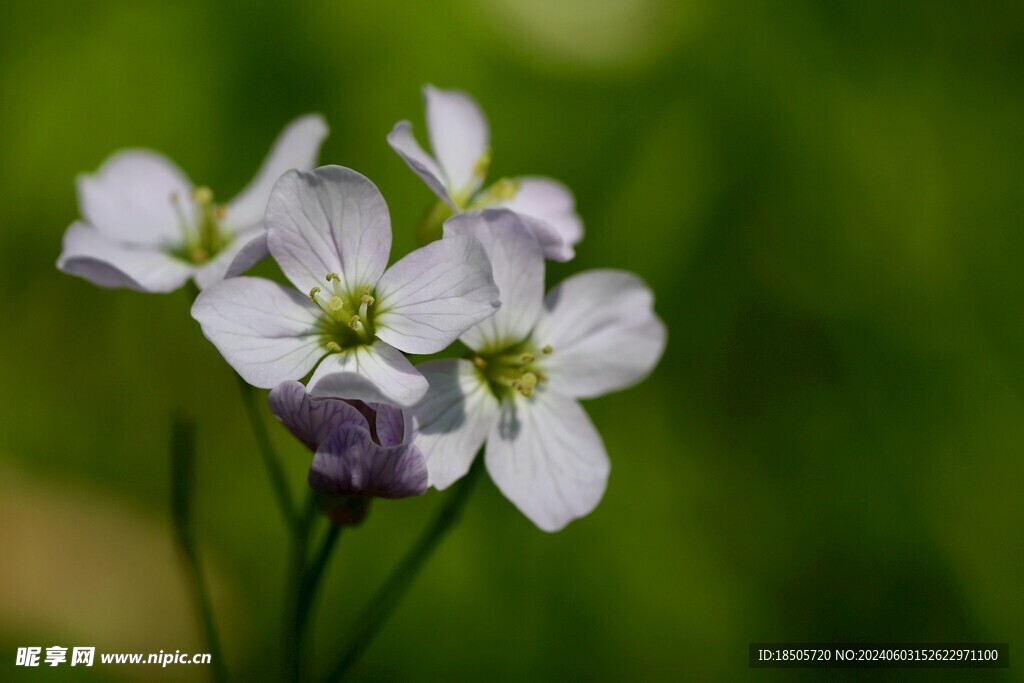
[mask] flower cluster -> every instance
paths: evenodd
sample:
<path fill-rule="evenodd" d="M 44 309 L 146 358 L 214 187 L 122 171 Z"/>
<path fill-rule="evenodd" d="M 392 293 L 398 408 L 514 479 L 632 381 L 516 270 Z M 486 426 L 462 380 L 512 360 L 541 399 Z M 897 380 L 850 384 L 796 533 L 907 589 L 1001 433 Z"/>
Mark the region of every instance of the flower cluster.
<path fill-rule="evenodd" d="M 424 88 L 430 155 L 416 142 L 408 121 L 397 123 L 387 141 L 440 199 L 432 215 L 444 225 L 440 237 L 389 265 L 392 236 L 388 206 L 374 183 L 356 171 L 336 165 L 312 169 L 327 128 L 318 116 L 303 117 L 286 128 L 253 183 L 229 204 L 216 204 L 208 187 L 195 188 L 171 162 L 151 152 L 120 152 L 78 184 L 83 220 L 69 227 L 57 267 L 98 285 L 166 293 L 193 278 L 201 290 L 191 309 L 204 334 L 247 383 L 270 390 L 271 412 L 314 453 L 309 486 L 335 503 L 330 516 L 338 524 L 359 522 L 371 497 L 397 498 L 421 494 L 430 486 L 443 490 L 465 474 L 481 448 L 487 469 L 499 489 L 539 528 L 553 532 L 594 509 L 605 491 L 610 464 L 601 437 L 577 401 L 631 386 L 651 372 L 665 348 L 666 329 L 653 310 L 653 294 L 639 278 L 623 271 L 597 270 L 574 275 L 544 295 L 545 259 L 567 261 L 584 234 L 572 194 L 557 180 L 528 176 L 502 179 L 483 187 L 490 163 L 489 128 L 480 107 L 465 92 Z M 241 274 L 268 254 L 291 285 Z M 467 349 L 463 356 L 413 364 L 406 354 L 436 355 L 458 341 Z"/>

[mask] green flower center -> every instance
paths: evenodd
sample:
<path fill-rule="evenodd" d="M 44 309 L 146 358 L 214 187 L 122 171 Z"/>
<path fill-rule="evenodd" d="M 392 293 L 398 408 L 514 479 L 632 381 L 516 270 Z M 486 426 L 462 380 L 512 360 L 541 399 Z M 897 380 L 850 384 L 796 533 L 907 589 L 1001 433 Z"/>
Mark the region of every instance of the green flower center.
<path fill-rule="evenodd" d="M 330 273 L 325 276 L 326 287 L 313 287 L 309 293 L 310 299 L 320 307 L 324 315 L 320 318 L 321 345 L 329 351 L 336 353 L 358 346 L 372 343 L 375 336 L 374 329 L 374 318 L 376 300 L 369 286 L 347 290 L 342 285 L 340 276 L 336 273 Z"/>
<path fill-rule="evenodd" d="M 171 195 L 170 200 L 175 209 L 182 232 L 183 239 L 179 246 L 172 251 L 173 255 L 196 265 L 200 265 L 209 261 L 230 244 L 232 237 L 221 229 L 220 222 L 225 216 L 226 207 L 214 203 L 212 190 L 206 186 L 196 188 L 192 193 L 191 199 L 199 209 L 198 222 L 194 225 L 188 220 L 181 206 L 182 198 L 176 193 Z"/>
<path fill-rule="evenodd" d="M 476 354 L 473 358 L 473 363 L 481 377 L 486 381 L 494 394 L 499 400 L 512 399 L 518 394 L 527 397 L 531 397 L 538 384 L 548 382 L 548 377 L 543 371 L 541 362 L 544 356 L 550 355 L 553 351 L 551 345 L 546 345 L 539 349 L 530 340 L 495 351 Z"/>

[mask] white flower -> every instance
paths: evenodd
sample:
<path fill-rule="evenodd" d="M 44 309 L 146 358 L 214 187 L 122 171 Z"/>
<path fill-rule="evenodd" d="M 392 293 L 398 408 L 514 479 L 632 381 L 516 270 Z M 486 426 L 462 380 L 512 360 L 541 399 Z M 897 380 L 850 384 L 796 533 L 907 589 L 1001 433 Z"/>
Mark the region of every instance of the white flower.
<path fill-rule="evenodd" d="M 417 354 L 437 353 L 474 325 L 491 316 L 500 304 L 487 255 L 479 241 L 470 236 L 441 240 L 413 252 L 386 269 L 392 239 L 388 207 L 376 186 L 356 171 L 329 165 L 310 172 L 292 171 L 283 175 L 274 187 L 265 213 L 269 250 L 296 290 L 261 278 L 241 277 L 222 281 L 201 292 L 191 311 L 206 336 L 249 384 L 269 389 L 284 381 L 300 379 L 317 366 L 308 383 L 311 395 L 410 405 L 422 398 L 428 382 L 400 351 Z"/>
<path fill-rule="evenodd" d="M 592 270 L 568 278 L 544 297 L 544 262 L 540 248 L 515 213 L 494 209 L 453 217 L 445 225 L 444 241 L 471 234 L 479 238 L 490 256 L 494 278 L 501 292 L 502 306 L 496 315 L 469 330 L 461 339 L 473 352 L 472 359 L 431 361 L 418 366 L 431 384 L 425 399 L 413 408 L 417 444 L 426 458 L 432 486 L 443 489 L 466 473 L 476 452 L 486 441 L 485 464 L 497 487 L 542 530 L 554 531 L 593 510 L 604 493 L 610 464 L 600 436 L 576 399 L 594 397 L 630 386 L 645 377 L 658 362 L 666 342 L 666 327 L 653 311 L 653 293 L 638 277 L 619 270 Z"/>
<path fill-rule="evenodd" d="M 591 512 L 603 496 L 609 468 L 603 441 L 577 399 L 590 398 L 636 384 L 652 370 L 665 348 L 666 329 L 653 310 L 653 294 L 635 275 L 619 270 L 591 270 L 570 277 L 544 297 L 544 260 L 541 249 L 517 215 L 505 210 L 488 209 L 476 214 L 461 214 L 444 223 L 444 241 L 473 234 L 486 248 L 502 298 L 502 309 L 460 337 L 472 351 L 471 359 L 434 360 L 418 366 L 431 384 L 426 397 L 413 409 L 417 443 L 427 461 L 431 485 L 444 489 L 465 474 L 481 445 L 486 441 L 484 460 L 488 471 L 504 495 L 543 530 L 554 531 Z"/>
<path fill-rule="evenodd" d="M 490 165 L 489 126 L 480 107 L 468 94 L 455 90 L 443 90 L 427 85 L 424 89 L 427 131 L 434 157 L 424 151 L 413 136 L 409 121 L 400 121 L 388 136 L 388 143 L 426 183 L 435 194 L 456 212 L 493 207 L 507 208 L 520 214 L 524 223 L 541 244 L 546 258 L 561 261 L 568 261 L 574 256 L 573 246 L 582 239 L 583 225 L 575 209 L 575 201 L 571 192 L 561 183 L 550 178 L 528 176 L 500 180 L 484 190 L 480 190 Z"/>
<path fill-rule="evenodd" d="M 267 200 L 275 181 L 290 168 L 308 169 L 313 166 L 328 128 L 320 115 L 306 115 L 291 123 L 279 136 L 253 181 L 228 204 L 214 204 L 212 191 L 205 187 L 195 188 L 177 165 L 158 153 L 142 150 L 125 150 L 112 155 L 95 174 L 79 176 L 77 184 L 82 221 L 76 221 L 67 230 L 57 268 L 102 287 L 121 287 L 149 292 L 169 292 L 182 286 L 191 276 L 202 289 L 222 279 L 242 273 L 267 255 L 266 238 L 262 223 Z"/>

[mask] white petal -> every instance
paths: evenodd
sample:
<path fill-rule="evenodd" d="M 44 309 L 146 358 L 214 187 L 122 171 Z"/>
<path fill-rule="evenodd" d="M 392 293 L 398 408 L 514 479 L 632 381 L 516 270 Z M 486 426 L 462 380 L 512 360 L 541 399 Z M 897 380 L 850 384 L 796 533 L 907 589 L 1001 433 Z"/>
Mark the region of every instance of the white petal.
<path fill-rule="evenodd" d="M 574 258 L 575 252 L 572 246 L 563 240 L 559 233 L 546 221 L 530 216 L 519 214 L 524 224 L 531 232 L 541 248 L 545 258 L 556 262 L 567 262 Z"/>
<path fill-rule="evenodd" d="M 203 333 L 217 348 L 226 360 L 248 383 L 261 388 L 272 388 L 284 381 L 298 379 L 306 375 L 325 352 L 320 343 L 320 331 L 316 328 L 319 310 L 308 298 L 295 291 L 261 278 L 241 277 L 220 281 L 200 293 L 191 309 L 192 315 L 201 325 Z"/>
<path fill-rule="evenodd" d="M 557 531 L 573 520 L 589 514 L 597 505 L 605 491 L 610 465 L 601 437 L 580 405 L 573 399 L 551 391 L 539 391 L 530 399 L 504 404 L 501 418 L 488 437 L 485 459 L 488 472 L 502 493 L 542 530 L 550 532 Z"/>
<path fill-rule="evenodd" d="M 452 195 L 470 195 L 478 189 L 483 178 L 473 172 L 479 160 L 489 149 L 489 127 L 482 111 L 474 99 L 464 92 L 456 90 L 443 90 L 427 85 L 424 89 L 428 133 L 432 150 L 445 176 L 447 188 Z"/>
<path fill-rule="evenodd" d="M 498 291 L 492 278 L 490 262 L 479 240 L 471 236 L 459 236 L 436 241 L 409 254 L 388 269 L 378 283 L 375 321 L 377 337 L 409 353 L 428 354 L 441 351 L 467 330 L 494 313 L 499 306 Z"/>
<path fill-rule="evenodd" d="M 180 244 L 183 239 L 182 215 L 189 226 L 195 225 L 196 209 L 191 197 L 192 185 L 186 176 L 169 160 L 157 153 L 144 150 L 125 150 L 112 155 L 95 174 L 78 176 L 77 183 L 80 207 L 83 217 L 104 234 L 116 240 L 138 244 L 161 245 Z M 177 196 L 177 210 L 173 200 Z"/>
<path fill-rule="evenodd" d="M 230 231 L 240 230 L 262 223 L 272 188 L 281 175 L 292 169 L 304 171 L 315 166 L 320 147 L 328 132 L 328 126 L 320 114 L 311 114 L 299 118 L 290 123 L 277 138 L 256 176 L 245 189 L 228 204 L 223 226 Z"/>
<path fill-rule="evenodd" d="M 513 198 L 500 204 L 500 207 L 509 209 L 547 224 L 569 248 L 577 243 L 583 238 L 583 225 L 575 207 L 575 200 L 571 191 L 563 184 L 553 179 L 540 177 L 522 177 L 517 179 L 518 189 Z"/>
<path fill-rule="evenodd" d="M 350 290 L 375 285 L 386 267 L 392 239 L 388 208 L 377 187 L 360 173 L 338 166 L 325 166 L 310 172 L 290 171 L 280 178 L 272 191 L 266 213 L 269 249 L 288 278 L 304 293 L 316 286 L 325 287 L 325 276 L 330 273 L 339 274 L 345 287 Z"/>
<path fill-rule="evenodd" d="M 412 133 L 411 124 L 407 121 L 398 122 L 387 137 L 387 141 L 394 151 L 398 153 L 409 166 L 428 186 L 438 197 L 450 205 L 454 205 L 445 186 L 444 176 L 433 157 L 426 153 L 416 140 Z"/>
<path fill-rule="evenodd" d="M 656 365 L 665 347 L 667 333 L 664 324 L 653 311 L 653 293 L 637 276 L 626 272 L 614 270 L 592 270 L 568 278 L 548 294 L 544 311 L 532 337 L 537 346 L 550 344 L 554 351 L 542 359 L 552 387 L 571 396 L 589 398 L 633 385 L 645 377 Z"/>
<path fill-rule="evenodd" d="M 427 362 L 418 366 L 431 386 L 422 401 L 413 408 L 414 442 L 424 454 L 430 475 L 430 485 L 440 489 L 446 488 L 466 474 L 498 416 L 498 402 L 485 381 L 470 362 L 465 360 L 447 359 Z"/>
<path fill-rule="evenodd" d="M 239 233 L 234 236 L 231 243 L 211 261 L 198 268 L 195 277 L 195 281 L 200 288 L 204 289 L 221 280 L 233 277 L 237 277 L 262 260 L 268 255 L 266 232 L 261 223 L 260 224 L 250 229 Z"/>
<path fill-rule="evenodd" d="M 460 235 L 471 235 L 480 240 L 490 260 L 494 280 L 500 292 L 501 307 L 495 314 L 462 335 L 461 340 L 474 350 L 485 352 L 491 349 L 503 348 L 526 339 L 536 323 L 542 309 L 544 293 L 544 258 L 539 245 L 518 215 L 510 211 L 497 209 L 459 213 L 444 224 L 446 242 Z"/>
<path fill-rule="evenodd" d="M 383 402 L 401 406 L 411 406 L 422 398 L 428 387 L 426 380 L 401 352 L 379 340 L 368 346 L 360 346 L 327 356 L 317 368 L 308 383 L 310 394 L 319 397 L 333 397 L 374 402 Z"/>
<path fill-rule="evenodd" d="M 169 292 L 182 286 L 193 272 L 193 267 L 189 264 L 164 253 L 154 246 L 128 245 L 118 243 L 102 234 L 96 228 L 77 221 L 70 226 L 64 237 L 62 251 L 56 266 L 63 272 L 81 277 L 98 286 L 110 288 L 120 287 L 149 292 Z"/>
<path fill-rule="evenodd" d="M 285 381 L 273 388 L 269 393 L 268 400 L 271 412 L 291 433 L 313 451 L 326 439 L 329 434 L 344 425 L 356 426 L 368 431 L 369 425 L 366 419 L 355 407 L 340 399 L 312 399 L 299 381 Z"/>

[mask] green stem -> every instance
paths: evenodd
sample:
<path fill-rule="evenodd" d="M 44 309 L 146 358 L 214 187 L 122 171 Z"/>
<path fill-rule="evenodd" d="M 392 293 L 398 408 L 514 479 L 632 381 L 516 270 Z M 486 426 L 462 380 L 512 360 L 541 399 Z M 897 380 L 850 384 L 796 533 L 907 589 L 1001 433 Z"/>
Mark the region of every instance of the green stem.
<path fill-rule="evenodd" d="M 195 467 L 195 426 L 192 421 L 177 417 L 173 420 L 171 432 L 171 514 L 175 529 L 176 540 L 185 563 L 195 600 L 195 606 L 206 643 L 206 648 L 211 657 L 211 676 L 216 683 L 225 683 L 228 678 L 208 592 L 204 578 L 195 535 L 192 513 L 192 495 L 194 491 Z"/>
<path fill-rule="evenodd" d="M 358 660 L 399 603 L 407 590 L 436 548 L 458 519 L 474 483 L 483 468 L 482 458 L 479 454 L 469 473 L 458 483 L 445 502 L 434 521 L 372 598 L 357 620 L 353 634 L 338 660 L 324 679 L 325 683 L 341 680 Z"/>
<path fill-rule="evenodd" d="M 218 683 L 226 683 L 228 678 L 208 593 L 202 571 L 198 551 L 193 543 L 180 545 L 190 569 L 190 575 L 196 602 L 197 611 L 200 617 L 208 651 L 211 656 L 212 671 L 210 676 Z"/>
<path fill-rule="evenodd" d="M 248 418 L 257 443 L 257 447 L 271 482 L 278 505 L 289 529 L 294 529 L 297 523 L 296 511 L 283 469 L 271 443 L 260 413 L 257 390 L 239 376 L 237 378 Z"/>
<path fill-rule="evenodd" d="M 331 524 L 322 542 L 319 550 L 306 570 L 301 583 L 297 603 L 297 615 L 296 619 L 300 642 L 305 633 L 311 613 L 318 585 L 342 530 L 341 526 Z"/>
<path fill-rule="evenodd" d="M 318 502 L 316 494 L 311 490 L 308 495 L 302 515 L 297 518 L 292 530 L 292 549 L 284 603 L 284 615 L 282 625 L 282 657 L 283 675 L 282 680 L 301 681 L 301 670 L 302 628 L 299 621 L 299 607 L 306 568 L 310 532 L 316 517 Z"/>

